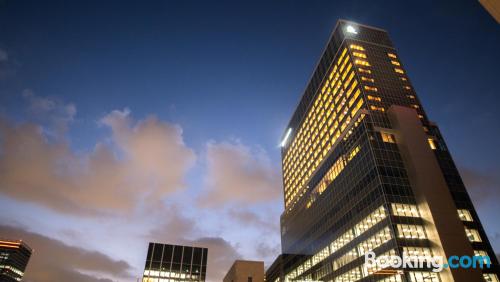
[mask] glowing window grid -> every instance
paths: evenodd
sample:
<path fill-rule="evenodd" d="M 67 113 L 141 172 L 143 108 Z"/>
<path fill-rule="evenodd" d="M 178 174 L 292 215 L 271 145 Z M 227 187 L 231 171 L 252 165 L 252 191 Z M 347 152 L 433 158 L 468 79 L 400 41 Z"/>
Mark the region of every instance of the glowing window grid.
<path fill-rule="evenodd" d="M 359 82 L 355 76 L 354 66 L 362 66 L 366 69 L 370 64 L 366 59 L 353 61 L 345 47 L 325 81 L 320 91 L 308 111 L 283 159 L 283 172 L 285 192 L 285 207 L 288 212 L 303 195 L 305 191 L 305 185 L 326 155 L 332 149 L 333 145 L 341 135 L 351 120 L 364 104 L 359 86 Z M 352 44 L 348 47 L 356 52 L 357 57 L 365 55 L 363 46 Z"/>

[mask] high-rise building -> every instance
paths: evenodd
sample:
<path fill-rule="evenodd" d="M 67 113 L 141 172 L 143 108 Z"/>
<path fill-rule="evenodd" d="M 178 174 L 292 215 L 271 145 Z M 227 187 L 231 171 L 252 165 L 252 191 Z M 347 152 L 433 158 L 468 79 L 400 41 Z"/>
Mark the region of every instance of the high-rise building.
<path fill-rule="evenodd" d="M 275 281 L 476 281 L 498 281 L 498 262 L 444 140 L 436 124 L 429 120 L 411 83 L 404 66 L 386 31 L 341 19 L 336 25 L 301 99 L 284 133 L 282 143 L 282 164 L 285 210 L 281 217 L 282 251 L 287 257 L 280 256 L 267 273 Z M 440 272 L 434 272 L 429 266 L 418 269 L 400 268 L 383 269 L 366 267 L 364 255 L 372 250 L 376 255 L 413 256 L 490 256 L 492 267 L 482 269 L 446 268 Z"/>
<path fill-rule="evenodd" d="M 23 277 L 29 260 L 33 251 L 28 245 L 21 240 L 14 240 L 0 239 L 0 281 L 8 282 L 21 281 Z"/>
<path fill-rule="evenodd" d="M 261 261 L 236 260 L 231 267 L 228 272 L 224 277 L 223 282 L 264 282 L 264 263 L 265 262 Z"/>
<path fill-rule="evenodd" d="M 500 0 L 479 0 L 479 1 L 483 7 L 487 10 L 494 19 L 500 24 Z"/>
<path fill-rule="evenodd" d="M 205 281 L 206 276 L 208 249 L 206 248 L 155 243 L 149 243 L 149 244 L 144 272 L 142 282 L 162 282 L 185 281 Z"/>

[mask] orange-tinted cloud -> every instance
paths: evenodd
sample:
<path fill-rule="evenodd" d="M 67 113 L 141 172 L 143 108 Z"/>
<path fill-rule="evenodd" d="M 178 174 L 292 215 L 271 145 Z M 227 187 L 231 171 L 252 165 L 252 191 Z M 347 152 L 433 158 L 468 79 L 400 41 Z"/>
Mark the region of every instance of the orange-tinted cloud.
<path fill-rule="evenodd" d="M 279 174 L 271 165 L 267 155 L 263 150 L 252 150 L 236 140 L 235 142 L 209 143 L 207 145 L 206 159 L 207 165 L 207 174 L 205 178 L 205 186 L 204 194 L 201 199 L 201 204 L 205 206 L 215 206 L 227 203 L 238 203 L 253 204 L 275 200 L 280 197 L 281 182 Z"/>
<path fill-rule="evenodd" d="M 0 193 L 17 200 L 33 202 L 58 211 L 77 214 L 117 213 L 131 211 L 140 201 L 148 201 L 148 207 L 160 203 L 161 198 L 184 187 L 184 176 L 195 163 L 195 153 L 183 144 L 182 131 L 179 126 L 160 121 L 152 116 L 140 121 L 133 121 L 128 110 L 112 112 L 101 119 L 100 124 L 110 129 L 112 133 L 110 138 L 97 143 L 90 153 L 76 153 L 72 151 L 68 142 L 62 135 L 46 134 L 51 131 L 35 123 L 14 124 L 5 120 L 0 120 Z M 50 120 L 58 120 L 56 127 L 69 123 L 75 110 L 67 105 L 60 105 L 49 100 L 37 99 L 29 94 L 29 98 L 37 110 L 50 114 L 59 113 L 59 117 L 51 117 Z M 65 107 L 62 111 L 56 107 Z"/>

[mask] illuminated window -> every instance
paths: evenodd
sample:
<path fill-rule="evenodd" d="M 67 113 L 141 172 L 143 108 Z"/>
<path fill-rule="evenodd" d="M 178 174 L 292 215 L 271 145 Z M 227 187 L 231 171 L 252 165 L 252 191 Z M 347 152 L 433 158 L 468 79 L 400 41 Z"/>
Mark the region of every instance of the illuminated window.
<path fill-rule="evenodd" d="M 371 74 L 371 70 L 360 68 L 358 68 L 359 71 L 363 73 Z"/>
<path fill-rule="evenodd" d="M 432 150 L 436 150 L 437 146 L 436 148 L 435 142 L 433 138 L 428 138 L 428 142 L 430 147 Z"/>
<path fill-rule="evenodd" d="M 420 217 L 419 216 L 418 210 L 416 205 L 406 204 L 395 203 L 391 203 L 391 207 L 392 209 L 393 215 L 398 216 L 416 217 Z M 391 134 L 389 138 L 393 138 Z M 390 142 L 393 143 L 395 142 Z"/>
<path fill-rule="evenodd" d="M 390 143 L 396 143 L 395 140 L 395 139 L 394 135 L 393 135 L 389 133 L 384 132 L 380 132 L 383 142 Z"/>
<path fill-rule="evenodd" d="M 372 105 L 370 107 L 371 110 L 376 111 L 385 112 L 385 109 L 383 107 L 379 107 Z"/>
<path fill-rule="evenodd" d="M 364 81 L 366 81 L 374 83 L 374 79 L 373 78 L 369 78 L 362 76 L 361 75 L 361 80 Z"/>
<path fill-rule="evenodd" d="M 351 43 L 350 48 L 353 49 L 361 51 L 365 51 L 365 50 L 362 46 L 354 44 L 352 44 Z"/>
<path fill-rule="evenodd" d="M 415 99 L 416 97 L 413 95 L 407 95 L 407 97 L 411 99 Z"/>
<path fill-rule="evenodd" d="M 483 250 L 474 250 L 474 256 L 488 256 L 487 252 Z"/>
<path fill-rule="evenodd" d="M 434 272 L 421 272 L 411 271 L 409 272 L 410 280 L 412 282 L 439 282 L 440 280 L 438 273 Z"/>
<path fill-rule="evenodd" d="M 484 278 L 486 282 L 499 282 L 499 279 L 497 275 L 493 273 L 483 273 L 483 278 Z"/>
<path fill-rule="evenodd" d="M 365 85 L 364 88 L 366 90 L 371 91 L 378 92 L 378 89 L 375 87 L 373 87 Z"/>
<path fill-rule="evenodd" d="M 381 100 L 381 98 L 377 96 L 375 96 L 367 95 L 368 100 L 376 101 L 380 102 Z"/>
<path fill-rule="evenodd" d="M 470 242 L 482 242 L 482 240 L 480 236 L 478 231 L 475 229 L 470 229 L 466 227 L 465 226 L 465 231 L 468 239 L 469 239 Z"/>
<path fill-rule="evenodd" d="M 411 87 L 407 86 L 402 87 L 407 90 L 411 90 Z"/>
<path fill-rule="evenodd" d="M 391 62 L 393 65 L 400 66 L 400 63 L 396 61 L 392 60 L 391 61 Z"/>
<path fill-rule="evenodd" d="M 387 53 L 388 57 L 393 58 L 397 58 L 397 56 L 395 54 L 391 53 Z"/>
<path fill-rule="evenodd" d="M 355 64 L 357 65 L 370 66 L 369 62 L 368 62 L 364 60 L 359 59 L 355 59 Z"/>
<path fill-rule="evenodd" d="M 353 55 L 360 58 L 367 58 L 366 54 L 359 52 L 353 52 Z"/>
<path fill-rule="evenodd" d="M 425 234 L 425 232 L 423 226 L 419 225 L 401 224 L 397 224 L 398 237 L 400 238 L 415 239 L 425 239 L 427 238 Z"/>
<path fill-rule="evenodd" d="M 422 247 L 403 247 L 403 254 L 407 256 L 425 256 L 427 257 L 432 256 L 432 252 L 430 248 Z"/>
<path fill-rule="evenodd" d="M 394 68 L 394 71 L 397 73 L 404 74 L 404 71 L 402 69 L 398 68 Z"/>
<path fill-rule="evenodd" d="M 474 256 L 477 256 L 482 258 L 484 264 L 492 263 L 491 262 L 491 261 L 489 257 L 489 256 L 486 251 L 482 250 L 474 250 Z"/>
<path fill-rule="evenodd" d="M 359 253 L 361 256 L 368 252 L 369 252 L 380 246 L 386 242 L 392 239 L 391 230 L 387 227 L 384 228 L 372 236 L 368 238 L 359 244 L 357 248 Z"/>
<path fill-rule="evenodd" d="M 407 81 L 407 78 L 405 77 L 401 77 L 399 78 L 403 81 Z"/>
<path fill-rule="evenodd" d="M 412 104 L 411 106 L 416 109 L 419 109 L 419 106 L 415 104 Z"/>
<path fill-rule="evenodd" d="M 362 277 L 362 272 L 359 266 L 354 268 L 336 277 L 335 278 L 334 282 L 350 282 L 360 280 Z"/>
<path fill-rule="evenodd" d="M 342 256 L 334 260 L 332 264 L 333 268 L 333 272 L 334 271 L 349 263 L 357 258 L 358 256 L 356 249 L 352 249 Z"/>
<path fill-rule="evenodd" d="M 365 218 L 362 221 L 355 225 L 354 230 L 357 237 L 372 227 L 377 223 L 379 222 L 387 216 L 386 212 L 383 206 L 382 206 Z"/>
<path fill-rule="evenodd" d="M 472 222 L 473 220 L 473 219 L 469 211 L 465 209 L 459 209 L 458 211 L 459 219 L 460 217 L 461 221 L 465 221 Z"/>

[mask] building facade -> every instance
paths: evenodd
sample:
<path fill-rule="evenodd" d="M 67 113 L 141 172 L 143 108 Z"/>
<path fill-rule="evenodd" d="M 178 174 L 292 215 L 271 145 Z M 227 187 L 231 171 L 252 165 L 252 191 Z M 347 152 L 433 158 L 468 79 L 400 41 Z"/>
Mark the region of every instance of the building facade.
<path fill-rule="evenodd" d="M 149 243 L 145 267 L 142 280 L 144 282 L 162 282 L 185 281 L 205 281 L 206 276 L 208 249 L 204 248 L 188 246 L 175 245 L 156 243 Z"/>
<path fill-rule="evenodd" d="M 500 0 L 479 0 L 479 1 L 481 4 L 489 13 L 496 21 L 496 22 L 500 24 Z"/>
<path fill-rule="evenodd" d="M 401 60 L 386 31 L 348 21 L 339 20 L 300 101 L 285 131 L 282 143 L 282 164 L 285 210 L 281 217 L 282 253 L 295 254 L 280 258 L 266 273 L 277 281 L 498 281 L 498 262 L 467 192 L 437 125 L 429 120 L 412 85 Z M 374 251 L 376 255 L 421 255 L 450 257 L 454 255 L 489 256 L 493 265 L 487 269 L 446 269 L 437 273 L 426 267 L 418 269 L 388 269 L 368 268 L 364 263 L 364 254 Z"/>
<path fill-rule="evenodd" d="M 21 240 L 14 240 L 0 239 L 0 281 L 4 282 L 8 282 L 21 281 L 23 277 L 28 263 L 32 253 L 32 249 L 25 243 Z"/>
<path fill-rule="evenodd" d="M 254 261 L 240 260 L 236 260 L 231 267 L 228 272 L 225 276 L 222 282 L 264 282 L 264 261 Z"/>

